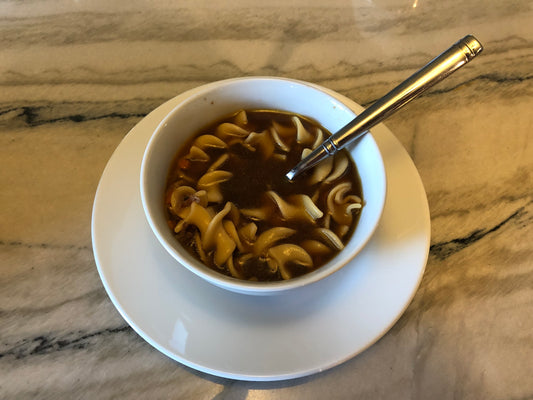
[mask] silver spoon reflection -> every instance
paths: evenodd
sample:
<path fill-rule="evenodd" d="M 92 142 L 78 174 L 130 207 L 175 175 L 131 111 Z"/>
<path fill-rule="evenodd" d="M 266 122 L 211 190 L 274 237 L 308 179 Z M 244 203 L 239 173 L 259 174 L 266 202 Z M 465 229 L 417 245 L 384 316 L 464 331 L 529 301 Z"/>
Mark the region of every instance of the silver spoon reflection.
<path fill-rule="evenodd" d="M 434 85 L 442 80 L 467 63 L 483 50 L 481 43 L 472 35 L 467 35 L 438 56 L 395 88 L 374 103 L 336 133 L 332 135 L 293 168 L 285 176 L 292 181 L 297 175 L 310 168 L 362 136 L 371 128 L 401 108 L 406 104 Z"/>

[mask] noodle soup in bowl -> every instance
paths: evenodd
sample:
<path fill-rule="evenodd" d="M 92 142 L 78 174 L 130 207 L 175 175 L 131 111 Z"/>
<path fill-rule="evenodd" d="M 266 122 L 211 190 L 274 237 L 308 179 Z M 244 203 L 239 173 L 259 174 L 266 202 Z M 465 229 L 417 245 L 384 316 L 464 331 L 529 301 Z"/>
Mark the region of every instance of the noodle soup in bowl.
<path fill-rule="evenodd" d="M 331 132 L 335 132 L 355 117 L 354 112 L 330 91 L 313 84 L 283 78 L 251 77 L 215 82 L 196 89 L 167 115 L 154 132 L 145 150 L 141 168 L 141 197 L 146 217 L 158 241 L 178 263 L 212 284 L 239 293 L 262 295 L 281 293 L 317 282 L 344 267 L 359 253 L 370 239 L 380 220 L 386 198 L 386 181 L 384 165 L 378 146 L 370 134 L 290 182 L 285 177 L 285 173 Z"/>

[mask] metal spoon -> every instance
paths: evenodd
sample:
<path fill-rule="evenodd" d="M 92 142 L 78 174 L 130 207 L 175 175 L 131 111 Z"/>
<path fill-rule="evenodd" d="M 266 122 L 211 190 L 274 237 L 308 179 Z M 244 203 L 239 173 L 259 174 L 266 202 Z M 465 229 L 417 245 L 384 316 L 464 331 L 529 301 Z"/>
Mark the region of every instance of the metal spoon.
<path fill-rule="evenodd" d="M 394 113 L 406 104 L 434 85 L 442 80 L 467 63 L 483 50 L 481 43 L 472 35 L 467 35 L 438 56 L 421 69 L 366 109 L 349 123 L 327 139 L 285 175 L 289 180 L 293 180 L 297 175 L 310 168 L 336 152 L 363 135 L 372 127 Z"/>

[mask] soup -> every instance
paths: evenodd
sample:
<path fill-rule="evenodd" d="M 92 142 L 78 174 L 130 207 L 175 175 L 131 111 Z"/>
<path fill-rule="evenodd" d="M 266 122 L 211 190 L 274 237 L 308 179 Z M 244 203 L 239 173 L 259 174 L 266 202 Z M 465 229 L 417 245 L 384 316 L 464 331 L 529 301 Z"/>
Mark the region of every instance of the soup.
<path fill-rule="evenodd" d="M 313 271 L 326 263 L 342 250 L 356 227 L 363 204 L 360 180 L 354 163 L 345 151 L 340 151 L 290 182 L 284 175 L 324 140 L 330 134 L 317 123 L 302 116 L 273 110 L 242 110 L 202 129 L 179 150 L 169 171 L 165 196 L 165 204 L 169 226 L 182 246 L 211 269 L 238 279 L 261 281 L 273 281 L 290 279 Z"/>

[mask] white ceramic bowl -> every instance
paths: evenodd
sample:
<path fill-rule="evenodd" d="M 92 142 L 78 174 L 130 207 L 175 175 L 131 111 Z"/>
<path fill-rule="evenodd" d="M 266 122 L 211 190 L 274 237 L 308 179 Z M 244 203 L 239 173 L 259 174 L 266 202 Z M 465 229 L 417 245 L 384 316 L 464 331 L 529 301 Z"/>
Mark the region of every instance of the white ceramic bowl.
<path fill-rule="evenodd" d="M 252 282 L 235 279 L 212 270 L 189 254 L 177 241 L 167 224 L 163 202 L 167 174 L 171 163 L 177 151 L 188 138 L 210 123 L 241 109 L 271 109 L 288 111 L 313 118 L 331 132 L 335 132 L 356 116 L 350 108 L 327 93 L 326 89 L 304 82 L 281 78 L 263 77 L 249 77 L 221 81 L 202 86 L 197 92 L 174 108 L 157 127 L 146 148 L 142 161 L 140 183 L 141 195 L 144 211 L 152 230 L 163 247 L 181 264 L 200 277 L 218 286 L 235 292 L 259 295 L 279 293 L 314 283 L 342 268 L 360 252 L 375 231 L 383 210 L 386 194 L 386 179 L 383 161 L 377 145 L 372 136 L 367 134 L 356 145 L 348 148 L 355 162 L 361 178 L 364 203 L 359 222 L 349 242 L 341 252 L 325 265 L 312 272 L 290 280 L 275 282 Z"/>

